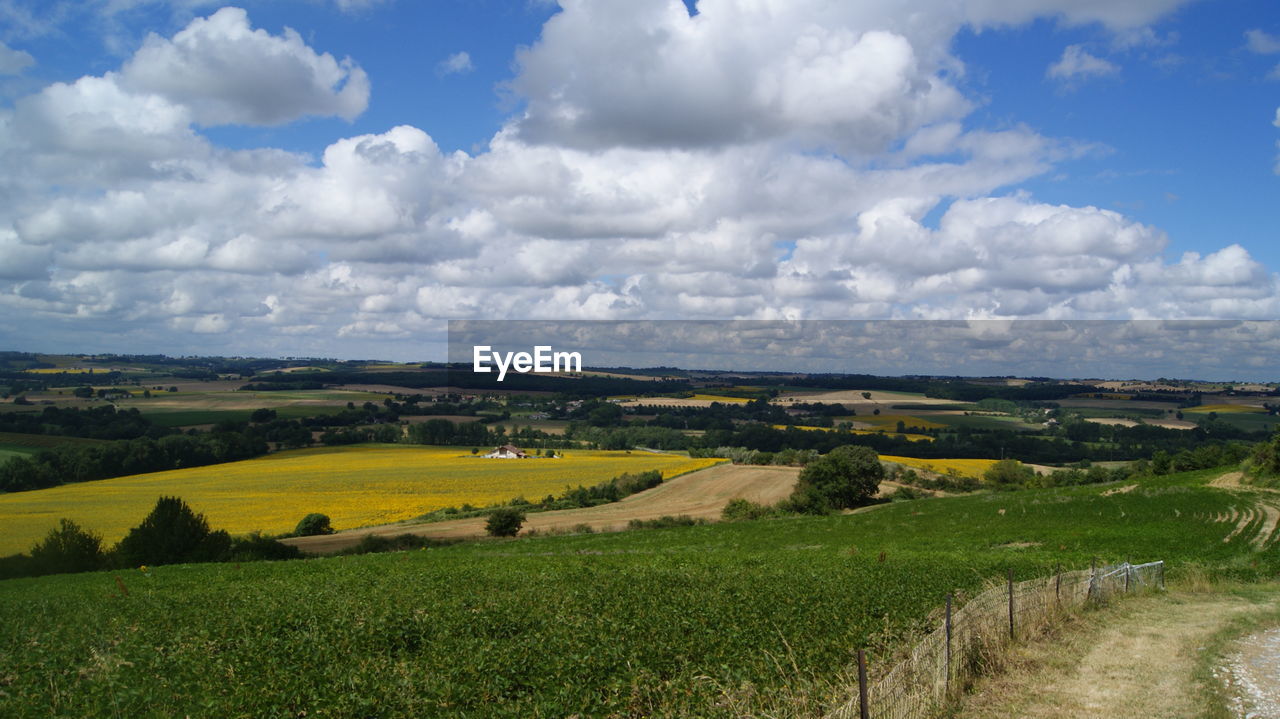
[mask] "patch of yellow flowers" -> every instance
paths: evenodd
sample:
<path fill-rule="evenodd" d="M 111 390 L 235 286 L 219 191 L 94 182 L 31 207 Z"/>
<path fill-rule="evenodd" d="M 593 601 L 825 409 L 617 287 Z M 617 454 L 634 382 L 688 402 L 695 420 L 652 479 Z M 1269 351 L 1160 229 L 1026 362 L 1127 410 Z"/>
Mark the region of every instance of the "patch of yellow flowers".
<path fill-rule="evenodd" d="M 68 485 L 42 490 L 0 495 L 0 556 L 27 551 L 64 517 L 102 535 L 108 546 L 140 523 L 161 495 L 178 496 L 207 518 L 211 527 L 237 534 L 259 531 L 276 534 L 293 530 L 302 517 L 313 511 L 329 515 L 335 528 L 342 529 L 406 520 L 440 508 L 469 504 L 479 507 L 523 496 L 534 502 L 572 486 L 598 484 L 620 474 L 659 469 L 665 478 L 714 465 L 719 459 L 693 459 L 682 455 L 616 451 L 564 450 L 565 458 L 509 460 L 474 457 L 467 448 L 394 445 L 369 445 L 287 451 L 245 461 Z"/>
<path fill-rule="evenodd" d="M 925 459 L 886 455 L 880 455 L 882 461 L 895 463 L 911 468 L 929 471 L 945 475 L 952 469 L 958 474 L 981 479 L 983 475 L 998 460 L 990 459 Z"/>

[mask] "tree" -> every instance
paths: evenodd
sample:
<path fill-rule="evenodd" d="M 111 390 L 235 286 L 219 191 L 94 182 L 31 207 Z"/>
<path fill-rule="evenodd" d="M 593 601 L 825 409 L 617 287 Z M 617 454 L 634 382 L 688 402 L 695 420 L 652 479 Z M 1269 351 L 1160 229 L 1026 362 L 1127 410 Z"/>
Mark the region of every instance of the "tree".
<path fill-rule="evenodd" d="M 296 527 L 295 532 L 298 536 L 310 536 L 331 534 L 335 531 L 332 527 L 330 517 L 324 514 L 318 513 L 310 513 L 300 520 Z"/>
<path fill-rule="evenodd" d="M 491 512 L 486 523 L 486 530 L 489 535 L 497 537 L 513 537 L 517 535 L 526 518 L 525 512 L 512 507 L 500 507 Z"/>
<path fill-rule="evenodd" d="M 89 398 L 93 397 L 94 391 L 92 387 L 86 386 L 82 386 L 76 388 L 73 392 L 73 396 L 80 398 Z"/>
<path fill-rule="evenodd" d="M 126 563 L 132 565 L 160 565 L 186 562 L 219 561 L 230 551 L 231 541 L 226 531 L 211 531 L 204 516 L 196 513 L 179 498 L 161 496 L 152 511 L 139 526 L 132 529 L 118 545 L 119 552 Z"/>
<path fill-rule="evenodd" d="M 806 465 L 800 474 L 790 501 L 796 510 L 808 513 L 819 513 L 833 509 L 851 508 L 865 503 L 874 496 L 885 473 L 876 452 L 869 447 L 853 445 L 842 445 Z"/>
<path fill-rule="evenodd" d="M 45 539 L 35 545 L 30 553 L 38 572 L 42 574 L 66 573 L 90 571 L 102 568 L 106 558 L 101 547 L 101 537 L 83 529 L 73 521 L 65 518 L 60 520 L 59 526 L 49 532 Z"/>

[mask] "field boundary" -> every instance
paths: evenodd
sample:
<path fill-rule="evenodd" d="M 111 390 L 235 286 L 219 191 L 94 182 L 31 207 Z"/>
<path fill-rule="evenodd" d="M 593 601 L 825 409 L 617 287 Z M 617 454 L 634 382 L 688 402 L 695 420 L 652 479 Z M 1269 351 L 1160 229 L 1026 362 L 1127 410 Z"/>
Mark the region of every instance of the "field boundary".
<path fill-rule="evenodd" d="M 1073 609 L 1104 601 L 1115 595 L 1164 589 L 1164 561 L 1134 565 L 1127 563 L 1059 573 L 1043 578 L 1014 582 L 1012 569 L 1002 585 L 994 586 L 972 598 L 963 607 L 953 611 L 953 597 L 948 595 L 941 622 L 886 670 L 869 678 L 865 649 L 858 651 L 857 688 L 846 702 L 824 716 L 836 719 L 931 719 L 940 715 L 986 665 L 1021 637 L 1029 637 Z"/>

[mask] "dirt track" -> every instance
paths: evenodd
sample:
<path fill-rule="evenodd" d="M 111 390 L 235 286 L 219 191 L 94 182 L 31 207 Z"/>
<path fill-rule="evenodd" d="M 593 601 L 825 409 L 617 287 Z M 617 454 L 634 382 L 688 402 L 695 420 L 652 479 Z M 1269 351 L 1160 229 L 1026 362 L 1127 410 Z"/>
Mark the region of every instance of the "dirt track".
<path fill-rule="evenodd" d="M 1199 653 L 1209 637 L 1236 617 L 1261 610 L 1260 605 L 1231 595 L 1175 593 L 1123 601 L 1117 606 L 1078 621 L 1073 632 L 1021 648 L 1011 661 L 1015 671 L 982 681 L 954 715 L 960 719 L 1061 719 L 1081 717 L 1106 717 L 1118 719 L 1150 719 L 1201 716 L 1205 706 L 1194 675 Z"/>
<path fill-rule="evenodd" d="M 742 466 L 725 464 L 677 477 L 652 489 L 610 504 L 587 508 L 530 513 L 523 529 L 541 531 L 566 530 L 585 523 L 598 531 L 623 530 L 632 519 L 653 519 L 666 515 L 685 515 L 717 520 L 723 506 L 731 499 L 744 498 L 757 502 L 772 503 L 789 496 L 800 469 L 790 467 Z M 325 536 L 305 537 L 283 540 L 310 553 L 331 553 L 356 544 L 366 535 L 396 536 L 406 534 L 443 538 L 462 538 L 484 536 L 485 517 L 420 524 L 405 523 L 358 529 Z"/>

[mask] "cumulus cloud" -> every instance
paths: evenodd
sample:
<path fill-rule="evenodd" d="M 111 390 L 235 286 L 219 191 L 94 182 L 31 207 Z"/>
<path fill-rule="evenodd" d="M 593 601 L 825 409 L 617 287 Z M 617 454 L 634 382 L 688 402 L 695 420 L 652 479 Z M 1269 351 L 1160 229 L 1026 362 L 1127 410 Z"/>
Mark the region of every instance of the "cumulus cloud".
<path fill-rule="evenodd" d="M 464 74 L 475 70 L 469 52 L 461 51 L 452 54 L 437 64 L 436 71 L 438 75 L 443 76 L 457 74 Z"/>
<path fill-rule="evenodd" d="M 443 152 L 425 129 L 406 125 L 334 140 L 315 158 L 271 149 L 231 150 L 213 145 L 199 129 L 215 124 L 277 124 L 317 114 L 353 117 L 367 104 L 368 80 L 356 64 L 309 47 L 291 30 L 275 36 L 252 28 L 243 10 L 225 9 L 193 21 L 171 38 L 152 36 L 119 70 L 48 86 L 0 112 L 0 162 L 26 170 L 0 180 L 0 308 L 23 327 L 96 347 L 217 348 L 276 354 L 424 356 L 404 340 L 440 334 L 444 318 L 949 318 L 1274 317 L 1280 310 L 1278 279 L 1239 245 L 1165 261 L 1165 233 L 1113 211 L 1042 203 L 1016 187 L 1091 149 L 1018 126 L 976 127 L 950 40 L 963 24 L 1022 23 L 1027 12 L 1072 23 L 1101 22 L 1118 34 L 1177 6 L 1179 2 L 938 3 L 933 0 L 865 2 L 703 0 L 692 17 L 681 3 L 566 3 L 520 60 L 513 86 L 527 102 L 479 153 Z M 1078 48 L 1067 78 L 1088 77 L 1089 55 Z"/>
<path fill-rule="evenodd" d="M 1119 72 L 1119 66 L 1089 53 L 1080 45 L 1070 45 L 1065 48 L 1061 58 L 1047 69 L 1046 76 L 1052 79 L 1068 83 L 1085 79 L 1114 75 Z"/>
<path fill-rule="evenodd" d="M 27 52 L 11 48 L 0 40 L 0 75 L 15 75 L 19 74 L 29 67 L 35 64 L 34 58 Z"/>
<path fill-rule="evenodd" d="M 1246 41 L 1246 45 L 1250 51 L 1259 54 L 1273 54 L 1280 53 L 1280 36 L 1276 36 L 1268 33 L 1260 29 L 1250 29 L 1244 33 Z"/>
<path fill-rule="evenodd" d="M 366 73 L 349 59 L 338 61 L 329 53 L 319 54 L 306 45 L 296 31 L 286 28 L 281 36 L 274 36 L 261 29 L 252 29 L 246 11 L 226 6 L 207 18 L 197 18 L 170 40 L 153 34 L 124 66 L 119 77 L 122 85 L 133 92 L 157 95 L 189 109 L 196 123 L 206 126 L 226 124 L 277 125 L 310 115 L 334 115 L 351 121 L 367 108 L 370 89 Z"/>

